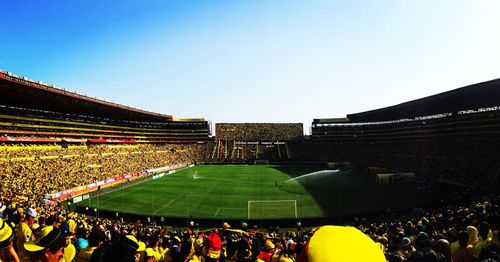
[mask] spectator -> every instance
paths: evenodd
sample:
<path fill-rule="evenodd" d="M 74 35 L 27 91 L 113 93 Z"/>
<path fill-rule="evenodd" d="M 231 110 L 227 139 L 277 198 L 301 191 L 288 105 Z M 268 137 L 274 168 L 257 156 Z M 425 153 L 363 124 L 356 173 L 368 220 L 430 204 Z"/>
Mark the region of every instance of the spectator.
<path fill-rule="evenodd" d="M 29 252 L 28 255 L 30 261 L 54 262 L 64 260 L 64 255 L 63 250 L 66 244 L 66 240 L 61 230 L 53 227 L 54 226 L 47 226 L 41 230 L 40 238 L 34 241 L 32 240 L 23 244 L 24 248 Z"/>
<path fill-rule="evenodd" d="M 14 248 L 13 242 L 14 238 L 14 234 L 12 228 L 7 224 L 8 223 L 1 218 L 0 219 L 0 261 L 12 261 L 19 262 L 20 260 Z"/>
<path fill-rule="evenodd" d="M 458 237 L 459 249 L 452 254 L 453 261 L 456 262 L 474 262 L 477 260 L 474 256 L 474 248 L 470 245 L 468 245 L 469 237 L 469 236 L 466 231 L 461 231 L 458 233 Z"/>
<path fill-rule="evenodd" d="M 447 239 L 439 239 L 434 245 L 434 251 L 437 253 L 438 257 L 438 261 L 443 262 L 452 262 L 452 258 L 450 245 Z"/>
<path fill-rule="evenodd" d="M 479 238 L 478 242 L 475 246 L 474 252 L 474 256 L 478 258 L 481 252 L 484 247 L 490 244 L 491 240 L 492 239 L 487 236 L 490 234 L 490 227 L 488 223 L 484 221 L 480 223 L 479 230 Z"/>
<path fill-rule="evenodd" d="M 34 223 L 37 216 L 38 215 L 36 210 L 30 207 L 25 215 L 23 209 L 19 207 L 18 212 L 23 218 L 20 224 L 18 224 L 16 228 L 17 244 L 19 259 L 23 260 L 27 257 L 27 253 L 23 245 L 27 242 L 34 240 L 33 238 L 31 227 Z"/>
<path fill-rule="evenodd" d="M 104 253 L 104 261 L 117 262 L 131 262 L 140 261 L 141 254 L 144 252 L 146 248 L 145 243 L 137 240 L 135 236 L 129 235 L 125 235 L 120 238 L 120 240 L 117 245 L 113 245 L 105 255 Z"/>

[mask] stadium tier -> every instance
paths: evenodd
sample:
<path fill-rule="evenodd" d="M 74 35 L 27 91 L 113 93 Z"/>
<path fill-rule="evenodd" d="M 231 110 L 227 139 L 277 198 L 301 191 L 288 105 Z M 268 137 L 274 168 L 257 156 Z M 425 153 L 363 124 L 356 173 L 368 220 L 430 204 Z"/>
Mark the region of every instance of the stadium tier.
<path fill-rule="evenodd" d="M 498 232 L 500 226 L 500 158 L 497 153 L 500 143 L 500 80 L 490 81 L 390 107 L 349 115 L 344 118 L 314 119 L 311 136 L 304 137 L 302 123 L 216 123 L 217 138 L 211 139 L 208 122 L 204 119 L 179 119 L 90 97 L 4 71 L 0 72 L 0 261 L 45 261 L 39 257 L 56 248 L 62 261 L 85 261 L 197 261 L 202 257 L 209 261 L 497 261 L 500 251 Z M 323 226 L 331 223 L 348 224 L 352 226 Z M 217 165 L 220 163 L 239 163 L 245 165 Z M 353 250 L 363 244 L 363 251 Z"/>
<path fill-rule="evenodd" d="M 190 143 L 207 142 L 209 134 L 209 126 L 207 121 L 203 119 L 176 119 L 171 116 L 151 112 L 122 105 L 83 95 L 8 72 L 0 70 L 0 91 L 2 95 L 0 99 L 0 133 L 4 136 L 2 142 L 57 142 L 80 143 L 84 142 L 93 143 Z"/>
<path fill-rule="evenodd" d="M 459 88 L 451 91 L 389 107 L 355 114 L 348 114 L 346 118 L 328 119 L 313 119 L 310 152 L 324 152 L 312 157 L 318 161 L 317 155 L 323 160 L 332 159 L 339 161 L 350 161 L 361 166 L 382 166 L 397 170 L 407 170 L 433 178 L 445 178 L 472 185 L 482 186 L 498 180 L 500 167 L 497 149 L 500 143 L 500 79 Z"/>
<path fill-rule="evenodd" d="M 500 112 L 500 79 L 498 79 L 464 87 L 416 100 L 389 107 L 349 115 L 345 118 L 329 119 L 314 119 L 312 126 L 312 139 L 320 141 L 340 141 L 344 142 L 365 141 L 371 142 L 384 140 L 413 139 L 427 139 L 443 137 L 475 137 L 482 136 L 487 137 L 498 136 L 498 131 Z"/>
<path fill-rule="evenodd" d="M 259 160 L 270 161 L 283 161 L 293 159 L 288 146 L 291 143 L 299 142 L 303 140 L 303 123 L 216 123 L 216 139 L 212 154 L 211 161 L 222 161 L 245 162 Z"/>

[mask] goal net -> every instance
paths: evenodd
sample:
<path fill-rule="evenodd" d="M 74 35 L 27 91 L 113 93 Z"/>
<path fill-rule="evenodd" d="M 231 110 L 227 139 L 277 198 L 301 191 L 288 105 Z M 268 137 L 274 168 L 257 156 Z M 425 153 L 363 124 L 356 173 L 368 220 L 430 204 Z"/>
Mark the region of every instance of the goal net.
<path fill-rule="evenodd" d="M 248 200 L 248 219 L 265 219 L 288 218 L 297 218 L 297 200 Z"/>

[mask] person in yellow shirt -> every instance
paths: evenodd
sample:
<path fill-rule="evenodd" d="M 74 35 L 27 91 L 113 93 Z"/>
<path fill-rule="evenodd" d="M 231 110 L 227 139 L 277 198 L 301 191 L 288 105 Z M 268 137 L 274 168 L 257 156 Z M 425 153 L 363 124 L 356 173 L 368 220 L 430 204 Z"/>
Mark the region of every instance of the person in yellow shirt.
<path fill-rule="evenodd" d="M 24 247 L 24 243 L 34 240 L 32 233 L 31 227 L 34 223 L 37 216 L 38 215 L 35 209 L 31 208 L 30 207 L 24 216 L 24 219 L 16 226 L 17 246 L 18 254 L 19 258 L 21 261 L 25 259 L 28 255 L 25 248 Z M 19 212 L 22 213 L 24 212 Z"/>
<path fill-rule="evenodd" d="M 486 222 L 482 222 L 479 227 L 479 240 L 477 244 L 475 246 L 474 253 L 474 257 L 479 258 L 481 252 L 484 247 L 490 244 L 491 240 L 490 236 L 489 238 L 490 232 L 490 227 L 488 223 Z"/>
<path fill-rule="evenodd" d="M 28 254 L 30 261 L 56 262 L 64 261 L 64 248 L 66 245 L 66 240 L 64 235 L 61 230 L 52 226 L 45 226 L 41 231 L 40 238 L 35 241 L 32 240 L 24 243 L 24 249 L 30 252 Z"/>
<path fill-rule="evenodd" d="M 197 238 L 194 242 L 192 248 L 192 253 L 187 261 L 190 262 L 197 262 L 204 261 L 203 256 L 203 238 Z"/>
<path fill-rule="evenodd" d="M 71 243 L 70 238 L 71 237 L 66 236 L 66 244 L 67 246 L 63 248 L 64 256 L 64 262 L 70 262 L 74 260 L 76 254 L 76 250 L 75 246 Z"/>
<path fill-rule="evenodd" d="M 468 245 L 475 246 L 478 242 L 478 231 L 476 227 L 472 226 L 468 226 L 466 229 L 466 231 L 469 236 L 469 238 Z"/>
<path fill-rule="evenodd" d="M 169 254 L 169 242 L 168 244 L 169 239 L 168 237 L 164 237 L 162 240 L 160 245 L 159 246 L 159 252 L 163 258 L 163 261 L 166 262 L 170 262 L 170 258 L 168 254 Z"/>

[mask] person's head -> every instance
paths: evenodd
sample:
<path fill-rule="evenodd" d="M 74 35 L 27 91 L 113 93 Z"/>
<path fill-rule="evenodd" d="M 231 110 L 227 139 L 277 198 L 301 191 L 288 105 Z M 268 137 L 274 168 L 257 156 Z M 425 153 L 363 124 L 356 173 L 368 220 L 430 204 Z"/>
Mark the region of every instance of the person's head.
<path fill-rule="evenodd" d="M 144 261 L 147 262 L 153 262 L 157 261 L 155 257 L 155 253 L 153 249 L 151 248 L 146 248 L 144 256 Z"/>
<path fill-rule="evenodd" d="M 141 252 L 145 251 L 146 247 L 145 243 L 137 240 L 134 236 L 130 235 L 126 235 L 121 238 L 120 243 L 123 252 L 124 258 L 135 257 L 135 261 L 137 261 L 140 257 Z"/>
<path fill-rule="evenodd" d="M 172 240 L 172 245 L 182 246 L 181 245 L 181 240 L 178 236 L 174 236 Z"/>
<path fill-rule="evenodd" d="M 265 242 L 264 249 L 267 251 L 271 251 L 275 249 L 275 246 L 273 242 L 269 239 L 268 238 Z"/>
<path fill-rule="evenodd" d="M 83 238 L 78 238 L 76 242 L 76 245 L 75 245 L 78 250 L 80 250 L 84 249 L 89 246 L 89 244 L 87 240 Z"/>
<path fill-rule="evenodd" d="M 105 235 L 102 231 L 94 229 L 90 232 L 90 233 L 88 237 L 88 243 L 90 247 L 97 247 L 101 245 L 106 240 L 106 236 Z"/>
<path fill-rule="evenodd" d="M 37 211 L 35 209 L 31 208 L 29 208 L 25 215 L 25 222 L 30 226 L 34 224 L 35 222 L 35 220 L 38 215 Z"/>
<path fill-rule="evenodd" d="M 159 240 L 159 236 L 158 234 L 154 234 L 149 238 L 149 242 L 148 240 L 150 246 L 155 247 L 158 245 L 160 238 Z"/>
<path fill-rule="evenodd" d="M 41 230 L 40 234 L 40 238 L 33 241 L 28 242 L 24 243 L 25 249 L 30 252 L 30 256 L 33 260 L 37 260 L 49 262 L 56 261 L 60 261 L 64 258 L 64 254 L 63 249 L 66 245 L 66 239 L 64 235 L 60 229 L 55 228 L 52 226 L 46 226 Z"/>
<path fill-rule="evenodd" d="M 401 248 L 404 250 L 411 250 L 412 248 L 411 239 L 407 237 L 404 237 L 401 241 Z"/>
<path fill-rule="evenodd" d="M 490 225 L 486 222 L 481 222 L 481 224 L 479 226 L 479 236 L 482 237 L 483 240 L 486 240 L 490 231 Z"/>
<path fill-rule="evenodd" d="M 309 239 L 297 258 L 297 262 L 310 262 L 333 261 L 368 261 L 379 262 L 386 261 L 383 252 L 372 239 L 354 227 L 330 226 L 323 226 L 316 230 Z"/>
<path fill-rule="evenodd" d="M 434 243 L 434 251 L 436 252 L 445 258 L 446 258 L 446 261 L 451 261 L 451 250 L 450 243 L 445 239 L 440 239 Z"/>
<path fill-rule="evenodd" d="M 1 218 L 0 219 L 0 249 L 6 248 L 13 240 L 14 236 L 12 228 L 7 224 L 8 223 Z"/>
<path fill-rule="evenodd" d="M 6 205 L 0 202 L 0 218 L 4 218 L 3 212 L 5 211 L 6 207 Z"/>
<path fill-rule="evenodd" d="M 458 234 L 458 242 L 461 248 L 466 248 L 468 244 L 469 238 L 469 236 L 466 231 L 460 231 Z"/>
<path fill-rule="evenodd" d="M 469 236 L 469 239 L 468 244 L 471 245 L 475 245 L 477 243 L 478 239 L 478 231 L 476 227 L 472 226 L 468 226 L 466 229 L 467 232 Z"/>

